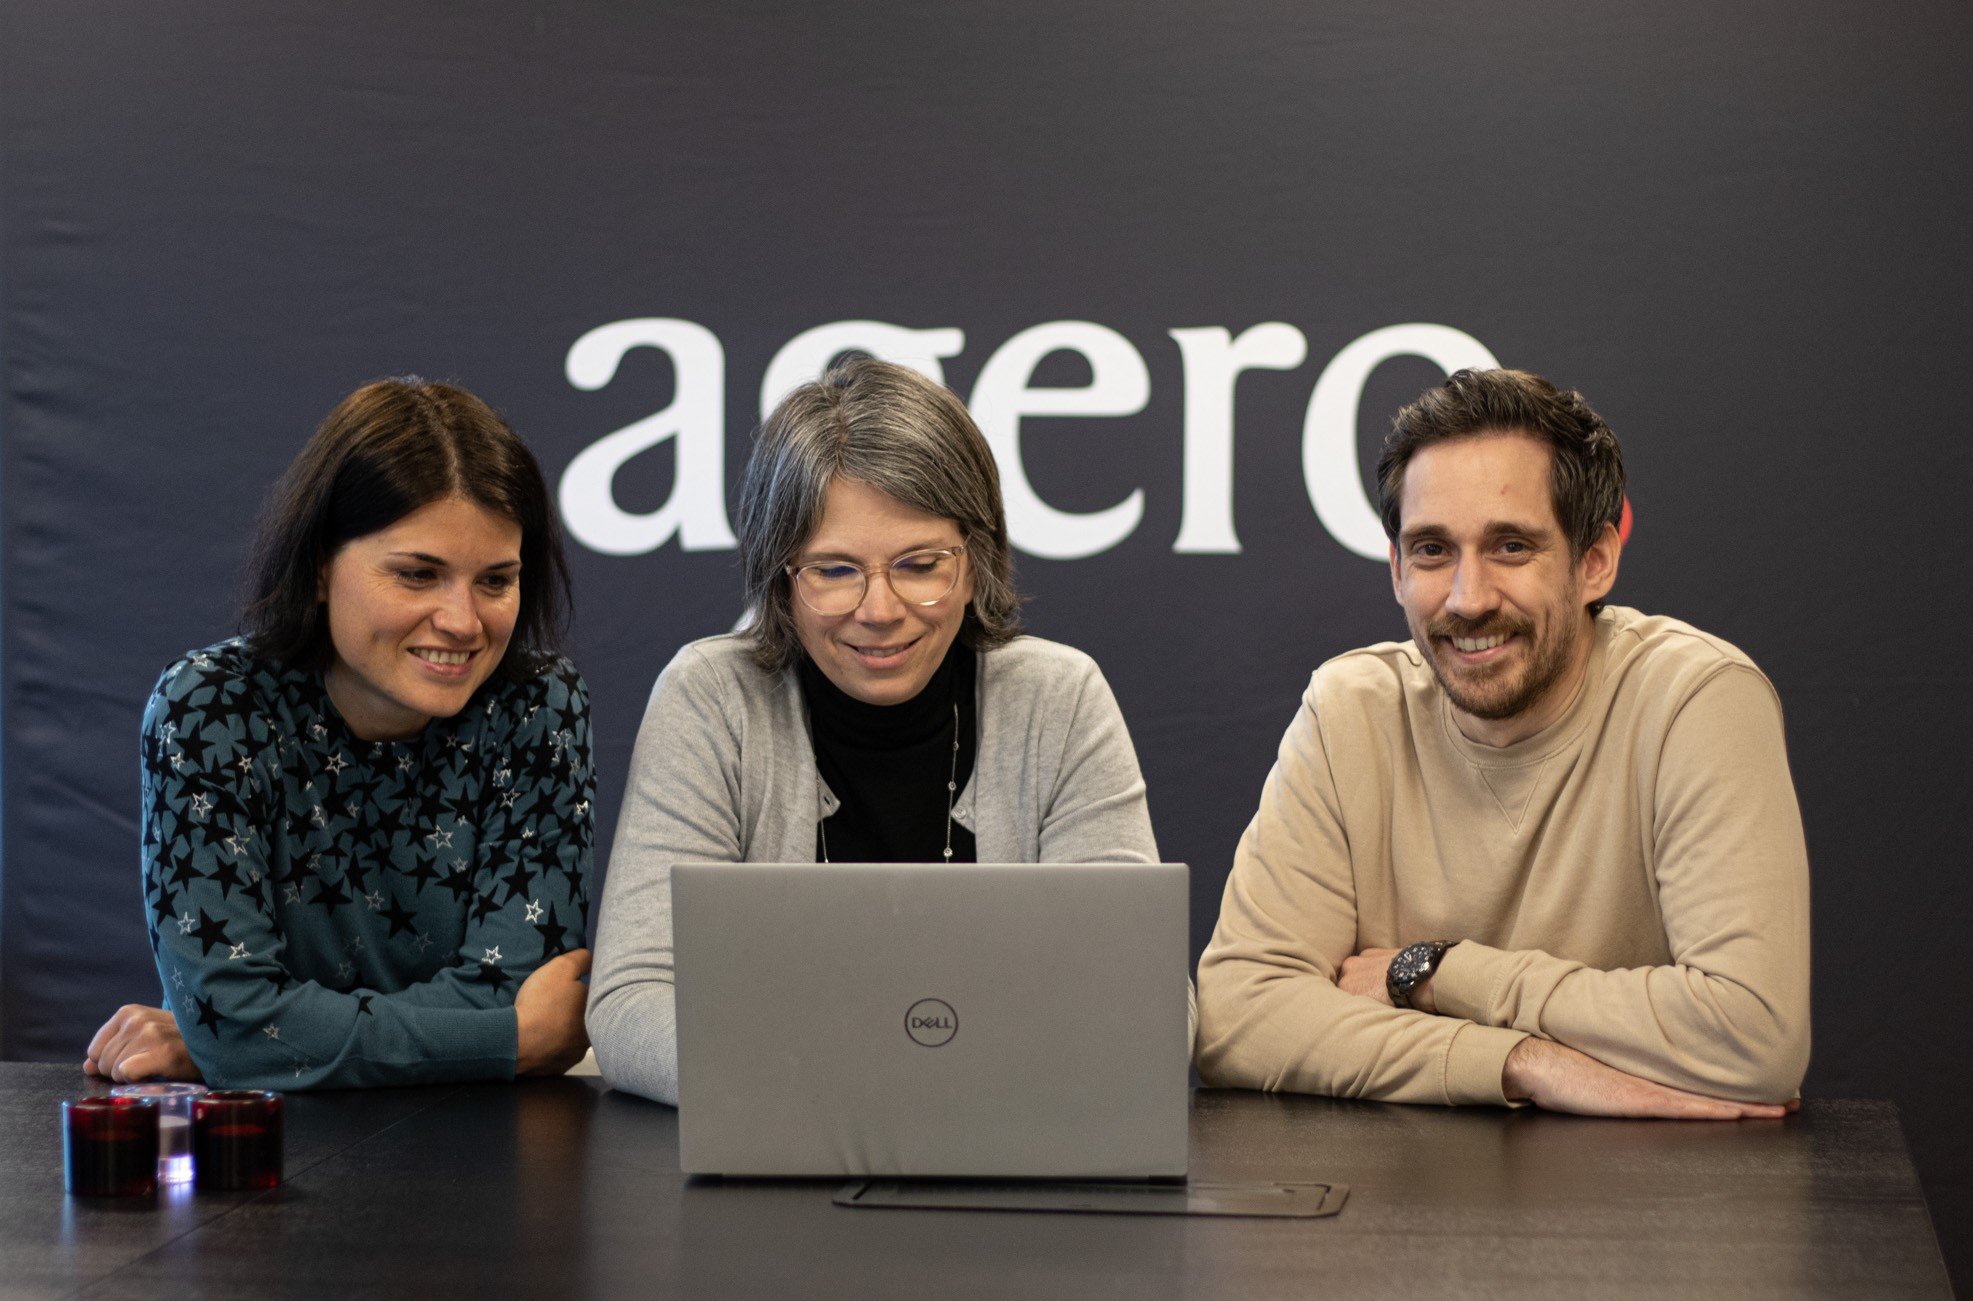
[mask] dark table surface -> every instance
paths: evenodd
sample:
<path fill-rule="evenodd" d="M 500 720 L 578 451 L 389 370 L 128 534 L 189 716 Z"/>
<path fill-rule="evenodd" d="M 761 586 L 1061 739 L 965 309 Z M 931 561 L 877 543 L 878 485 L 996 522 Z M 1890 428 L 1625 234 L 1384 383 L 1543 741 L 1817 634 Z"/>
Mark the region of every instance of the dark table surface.
<path fill-rule="evenodd" d="M 272 1193 L 213 1195 L 175 1189 L 144 1205 L 68 1197 L 62 1192 L 58 1100 L 105 1088 L 68 1066 L 0 1063 L 0 1291 L 9 1296 L 175 1297 L 615 1295 L 713 1297 L 1307 1297 L 1952 1295 L 1894 1108 L 1888 1102 L 1812 1100 L 1791 1120 L 1725 1124 L 1613 1121 L 1486 1109 L 1448 1110 L 1221 1091 L 1195 1093 L 1190 1125 L 1193 1179 L 1344 1182 L 1352 1191 L 1340 1216 L 1313 1220 L 1218 1219 L 835 1208 L 829 1198 L 844 1181 L 689 1181 L 677 1171 L 675 1112 L 579 1078 L 289 1097 L 286 1184 Z"/>

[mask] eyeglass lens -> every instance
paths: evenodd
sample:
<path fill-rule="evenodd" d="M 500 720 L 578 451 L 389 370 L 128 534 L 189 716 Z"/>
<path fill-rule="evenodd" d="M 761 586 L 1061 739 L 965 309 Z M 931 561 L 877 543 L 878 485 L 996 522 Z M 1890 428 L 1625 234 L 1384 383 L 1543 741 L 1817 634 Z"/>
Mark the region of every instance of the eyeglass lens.
<path fill-rule="evenodd" d="M 939 550 L 905 555 L 877 570 L 886 576 L 898 600 L 917 605 L 933 605 L 955 588 L 961 565 L 957 551 Z M 864 568 L 848 562 L 826 562 L 804 566 L 796 570 L 796 586 L 803 602 L 821 614 L 847 614 L 862 604 L 869 581 Z"/>

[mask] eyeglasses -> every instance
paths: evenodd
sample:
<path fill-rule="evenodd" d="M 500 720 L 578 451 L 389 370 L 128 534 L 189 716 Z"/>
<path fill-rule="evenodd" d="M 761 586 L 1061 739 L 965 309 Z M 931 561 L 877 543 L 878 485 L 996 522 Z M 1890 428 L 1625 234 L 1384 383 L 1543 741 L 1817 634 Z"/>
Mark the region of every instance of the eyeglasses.
<path fill-rule="evenodd" d="M 818 615 L 837 616 L 851 613 L 862 604 L 872 575 L 884 575 L 897 598 L 908 605 L 931 606 L 944 599 L 957 586 L 966 549 L 964 545 L 906 553 L 887 564 L 865 568 L 852 562 L 835 560 L 786 567 L 800 601 Z"/>

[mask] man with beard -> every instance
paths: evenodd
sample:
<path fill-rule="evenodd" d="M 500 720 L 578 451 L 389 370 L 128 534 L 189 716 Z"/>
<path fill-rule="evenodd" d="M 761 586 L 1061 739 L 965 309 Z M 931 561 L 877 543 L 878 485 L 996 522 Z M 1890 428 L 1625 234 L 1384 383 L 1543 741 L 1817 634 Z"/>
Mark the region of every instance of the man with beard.
<path fill-rule="evenodd" d="M 1678 621 L 1602 604 L 1617 578 L 1625 472 L 1615 436 L 1581 396 L 1521 371 L 1461 371 L 1398 414 L 1377 469 L 1393 584 L 1413 639 L 1350 651 L 1315 672 L 1236 855 L 1216 932 L 1199 966 L 1198 1071 L 1207 1083 L 1436 1104 L 1521 1103 L 1585 1114 L 1723 1119 L 1779 1116 L 1791 1108 L 1808 1059 L 1808 871 L 1775 690 L 1740 650 Z"/>

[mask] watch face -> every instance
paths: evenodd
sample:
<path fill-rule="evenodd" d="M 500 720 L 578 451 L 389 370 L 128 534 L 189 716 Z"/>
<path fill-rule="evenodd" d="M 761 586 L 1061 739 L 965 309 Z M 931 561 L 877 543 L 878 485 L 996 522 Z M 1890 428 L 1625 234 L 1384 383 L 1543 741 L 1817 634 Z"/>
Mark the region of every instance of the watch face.
<path fill-rule="evenodd" d="M 1418 984 L 1433 965 L 1443 947 L 1435 942 L 1424 942 L 1406 947 L 1393 958 L 1391 968 L 1393 982 L 1402 990 L 1407 993 Z"/>

